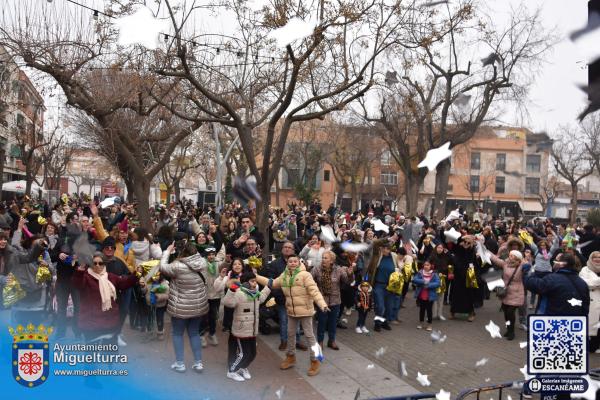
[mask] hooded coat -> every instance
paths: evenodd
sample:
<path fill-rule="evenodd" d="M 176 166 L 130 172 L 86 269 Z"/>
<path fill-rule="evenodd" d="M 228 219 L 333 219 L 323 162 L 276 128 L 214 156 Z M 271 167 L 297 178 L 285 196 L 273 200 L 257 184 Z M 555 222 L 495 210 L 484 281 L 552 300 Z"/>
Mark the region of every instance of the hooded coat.
<path fill-rule="evenodd" d="M 514 262 L 508 260 L 503 260 L 492 254 L 490 258 L 493 264 L 503 269 L 502 278 L 506 288 L 506 295 L 502 300 L 502 304 L 512 306 L 521 307 L 525 302 L 525 290 L 523 282 L 523 271 L 520 267 L 521 263 L 520 261 Z M 514 272 L 514 276 L 508 287 L 507 285 Z"/>
<path fill-rule="evenodd" d="M 170 253 L 165 251 L 162 257 L 160 267 L 160 273 L 170 278 L 169 295 L 167 310 L 171 316 L 178 318 L 185 319 L 193 318 L 202 316 L 208 313 L 208 306 L 206 281 L 207 267 L 206 260 L 197 254 L 182 258 L 176 259 L 172 263 L 168 263 Z"/>
<path fill-rule="evenodd" d="M 584 267 L 579 274 L 579 277 L 585 281 L 589 288 L 590 304 L 588 318 L 588 332 L 590 336 L 596 336 L 598 333 L 598 327 L 596 326 L 600 321 L 600 265 L 595 265 L 592 261 L 591 255 L 599 252 L 592 252 L 588 261 L 587 266 Z"/>

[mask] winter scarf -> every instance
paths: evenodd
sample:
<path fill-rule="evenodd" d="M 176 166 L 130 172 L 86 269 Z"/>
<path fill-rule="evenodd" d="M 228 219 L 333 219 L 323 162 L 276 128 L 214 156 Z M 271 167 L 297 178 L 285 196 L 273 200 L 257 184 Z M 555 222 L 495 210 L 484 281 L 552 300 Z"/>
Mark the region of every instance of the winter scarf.
<path fill-rule="evenodd" d="M 600 263 L 594 263 L 592 258 L 596 255 L 600 254 L 600 252 L 599 251 L 595 251 L 590 254 L 590 255 L 587 262 L 587 266 L 590 270 L 599 275 L 600 275 Z"/>
<path fill-rule="evenodd" d="M 207 267 L 208 271 L 211 276 L 215 276 L 217 271 L 217 265 L 216 261 L 212 261 L 214 262 L 207 262 Z"/>
<path fill-rule="evenodd" d="M 90 268 L 86 271 L 93 277 L 98 280 L 102 304 L 102 311 L 109 311 L 112 307 L 111 299 L 116 301 L 116 290 L 113 284 L 109 281 L 108 277 L 108 273 L 106 271 L 106 267 L 100 274 L 96 273 Z"/>
<path fill-rule="evenodd" d="M 360 309 L 364 310 L 368 310 L 369 308 L 369 293 L 365 293 L 364 291 L 360 290 L 359 293 L 359 305 Z"/>
<path fill-rule="evenodd" d="M 322 264 L 321 267 L 321 280 L 322 294 L 324 295 L 328 295 L 331 293 L 332 287 L 332 282 L 331 278 L 333 269 L 333 265 L 326 266 Z"/>

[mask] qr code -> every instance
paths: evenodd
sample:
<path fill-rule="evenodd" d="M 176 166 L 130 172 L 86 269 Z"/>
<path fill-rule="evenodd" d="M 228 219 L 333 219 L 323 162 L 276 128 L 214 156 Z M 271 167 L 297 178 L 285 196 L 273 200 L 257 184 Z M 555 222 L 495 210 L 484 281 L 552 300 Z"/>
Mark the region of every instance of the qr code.
<path fill-rule="evenodd" d="M 529 316 L 528 373 L 533 375 L 538 374 L 588 374 L 587 343 L 587 316 L 533 316 Z"/>

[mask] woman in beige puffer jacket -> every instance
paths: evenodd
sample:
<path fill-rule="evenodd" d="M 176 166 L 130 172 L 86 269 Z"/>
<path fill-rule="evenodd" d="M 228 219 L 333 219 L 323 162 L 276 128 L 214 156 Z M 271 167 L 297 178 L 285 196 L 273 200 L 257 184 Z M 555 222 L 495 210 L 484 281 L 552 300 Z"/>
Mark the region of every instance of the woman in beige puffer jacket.
<path fill-rule="evenodd" d="M 287 266 L 285 270 L 278 278 L 271 280 L 257 275 L 257 282 L 272 289 L 281 288 L 286 300 L 286 306 L 288 317 L 288 328 L 287 357 L 280 366 L 281 369 L 288 369 L 295 365 L 296 333 L 298 322 L 302 325 L 303 330 L 311 349 L 311 365 L 308 371 L 309 377 L 318 374 L 321 362 L 317 359 L 318 355 L 313 349 L 318 348 L 312 326 L 312 319 L 315 313 L 314 302 L 324 312 L 330 311 L 312 276 L 301 263 L 297 256 L 290 256 L 287 261 Z"/>

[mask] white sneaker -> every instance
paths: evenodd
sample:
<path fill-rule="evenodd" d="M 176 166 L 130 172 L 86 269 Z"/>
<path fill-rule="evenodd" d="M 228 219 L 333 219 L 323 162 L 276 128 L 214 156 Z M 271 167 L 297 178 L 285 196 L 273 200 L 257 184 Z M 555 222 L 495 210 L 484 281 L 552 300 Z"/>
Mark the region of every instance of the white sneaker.
<path fill-rule="evenodd" d="M 251 379 L 251 375 L 248 369 L 246 368 L 240 368 L 238 372 L 239 375 L 240 373 L 245 380 L 249 380 Z"/>
<path fill-rule="evenodd" d="M 120 333 L 118 336 L 118 346 L 123 347 L 127 346 L 127 344 L 124 340 L 122 335 Z"/>
<path fill-rule="evenodd" d="M 363 332 L 361 328 L 360 327 L 356 327 L 355 332 L 359 334 L 362 334 Z"/>
<path fill-rule="evenodd" d="M 227 375 L 227 377 L 238 382 L 242 382 L 246 380 L 236 372 L 228 372 Z"/>
<path fill-rule="evenodd" d="M 350 309 L 346 309 L 345 311 L 345 315 L 348 316 L 350 316 L 352 312 L 352 310 Z"/>
<path fill-rule="evenodd" d="M 184 364 L 182 363 L 176 362 L 171 365 L 171 369 L 175 370 L 174 371 L 182 373 L 186 371 L 186 368 Z"/>
<path fill-rule="evenodd" d="M 216 334 L 214 335 L 209 335 L 208 337 L 208 341 L 211 345 L 216 346 L 217 346 L 219 342 L 218 343 L 218 339 L 216 335 Z"/>
<path fill-rule="evenodd" d="M 207 341 L 206 337 L 204 336 L 205 335 L 201 336 L 201 343 L 203 348 L 207 347 L 208 344 Z"/>
<path fill-rule="evenodd" d="M 192 369 L 196 372 L 202 372 L 203 370 L 203 365 L 202 361 L 197 361 L 192 365 Z"/>
<path fill-rule="evenodd" d="M 365 327 L 367 326 L 363 326 L 361 329 L 363 333 L 366 333 L 364 334 L 371 332 Z"/>

